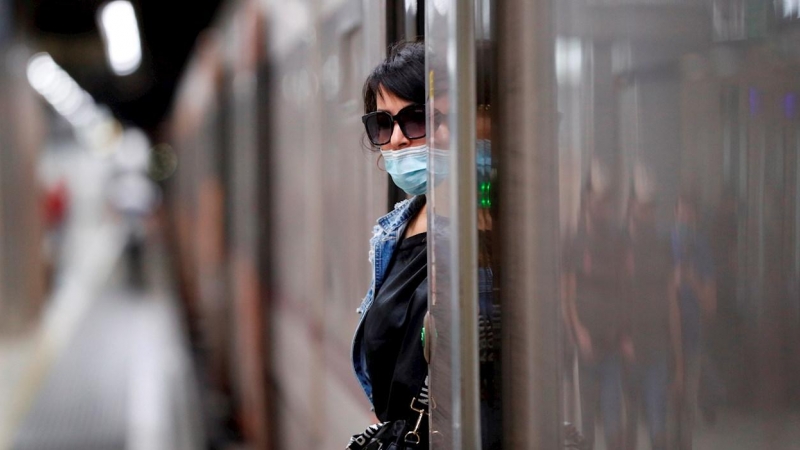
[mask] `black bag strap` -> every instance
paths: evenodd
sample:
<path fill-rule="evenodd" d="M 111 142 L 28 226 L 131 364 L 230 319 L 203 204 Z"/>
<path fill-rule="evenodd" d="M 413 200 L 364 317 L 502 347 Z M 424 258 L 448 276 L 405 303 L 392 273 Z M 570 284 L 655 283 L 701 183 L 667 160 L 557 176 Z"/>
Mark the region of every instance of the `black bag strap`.
<path fill-rule="evenodd" d="M 345 450 L 363 450 L 371 441 L 374 436 L 391 422 L 387 421 L 371 425 L 362 433 L 352 436 Z"/>

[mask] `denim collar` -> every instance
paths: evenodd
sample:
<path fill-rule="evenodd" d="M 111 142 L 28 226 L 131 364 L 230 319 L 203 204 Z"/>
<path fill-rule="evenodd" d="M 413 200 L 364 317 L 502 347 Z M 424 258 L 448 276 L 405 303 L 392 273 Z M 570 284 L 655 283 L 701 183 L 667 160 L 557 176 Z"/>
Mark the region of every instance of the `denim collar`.
<path fill-rule="evenodd" d="M 394 210 L 379 218 L 377 222 L 382 232 L 387 233 L 393 232 L 405 227 L 408 223 L 420 210 L 426 203 L 426 195 L 418 195 L 400 202 L 395 205 Z"/>

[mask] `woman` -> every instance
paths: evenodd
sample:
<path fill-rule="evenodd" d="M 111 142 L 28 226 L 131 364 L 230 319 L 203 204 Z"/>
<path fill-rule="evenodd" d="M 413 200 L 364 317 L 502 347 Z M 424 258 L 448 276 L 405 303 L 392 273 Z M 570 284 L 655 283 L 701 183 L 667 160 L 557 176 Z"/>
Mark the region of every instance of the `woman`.
<path fill-rule="evenodd" d="M 370 142 L 379 152 L 394 183 L 412 197 L 397 204 L 392 212 L 378 219 L 370 245 L 370 260 L 373 265 L 373 280 L 358 312 L 362 315 L 354 337 L 352 352 L 354 371 L 380 422 L 407 421 L 403 434 L 411 432 L 406 442 L 419 440 L 420 448 L 427 448 L 427 363 L 424 356 L 423 322 L 428 303 L 426 194 L 427 189 L 428 153 L 425 136 L 425 51 L 422 43 L 411 43 L 394 47 L 387 59 L 375 68 L 365 82 L 364 97 L 365 114 L 362 119 Z"/>

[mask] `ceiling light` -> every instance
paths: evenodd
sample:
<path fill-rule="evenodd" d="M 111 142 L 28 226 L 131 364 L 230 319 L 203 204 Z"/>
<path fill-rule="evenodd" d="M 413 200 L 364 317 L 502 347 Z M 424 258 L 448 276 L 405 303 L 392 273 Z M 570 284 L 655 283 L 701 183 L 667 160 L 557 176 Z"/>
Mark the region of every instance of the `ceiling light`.
<path fill-rule="evenodd" d="M 135 14 L 132 4 L 126 0 L 116 0 L 102 6 L 98 16 L 101 33 L 105 41 L 106 53 L 112 70 L 118 75 L 127 75 L 132 73 L 141 65 L 142 55 L 139 31 Z"/>

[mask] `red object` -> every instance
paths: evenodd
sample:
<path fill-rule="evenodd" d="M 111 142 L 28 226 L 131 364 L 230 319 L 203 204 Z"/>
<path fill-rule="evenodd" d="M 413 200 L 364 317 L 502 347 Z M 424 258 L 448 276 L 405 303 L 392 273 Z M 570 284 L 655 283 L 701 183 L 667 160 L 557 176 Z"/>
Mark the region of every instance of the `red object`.
<path fill-rule="evenodd" d="M 68 198 L 69 194 L 66 182 L 61 180 L 45 191 L 44 200 L 44 215 L 45 225 L 49 228 L 59 226 L 63 221 L 66 215 L 69 200 Z"/>

